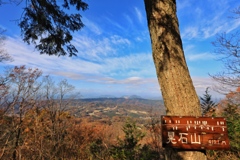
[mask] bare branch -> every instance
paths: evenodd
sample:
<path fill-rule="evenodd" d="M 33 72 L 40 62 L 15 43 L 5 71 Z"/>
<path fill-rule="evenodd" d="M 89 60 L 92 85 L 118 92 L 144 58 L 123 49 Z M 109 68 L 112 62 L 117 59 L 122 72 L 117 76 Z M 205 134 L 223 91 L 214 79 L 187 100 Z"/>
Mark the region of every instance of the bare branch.
<path fill-rule="evenodd" d="M 3 33 L 6 31 L 0 28 L 0 62 L 9 61 L 13 61 L 13 58 L 8 54 L 4 48 L 4 42 L 6 38 L 3 36 Z"/>
<path fill-rule="evenodd" d="M 240 85 L 240 30 L 230 34 L 225 33 L 219 34 L 218 34 L 215 41 L 213 42 L 212 43 L 215 48 L 215 54 L 217 54 L 219 58 L 218 60 L 222 62 L 224 66 L 224 70 L 214 75 L 210 75 L 214 80 L 220 83 L 220 84 L 217 88 L 215 85 L 215 89 L 217 89 L 221 94 L 224 90 L 227 92 L 231 91 L 234 87 L 234 89 L 239 87 Z M 240 19 L 240 6 L 231 12 L 235 13 Z M 233 18 L 237 18 L 235 17 L 230 17 Z"/>
<path fill-rule="evenodd" d="M 236 17 L 234 18 L 240 18 L 240 6 L 238 7 L 232 11 L 235 15 L 236 13 Z"/>

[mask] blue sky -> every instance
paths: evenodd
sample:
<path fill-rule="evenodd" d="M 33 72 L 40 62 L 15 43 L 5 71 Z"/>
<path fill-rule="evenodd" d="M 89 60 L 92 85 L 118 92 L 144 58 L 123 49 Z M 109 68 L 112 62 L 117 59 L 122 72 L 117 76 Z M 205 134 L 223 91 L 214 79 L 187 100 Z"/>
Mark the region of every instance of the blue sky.
<path fill-rule="evenodd" d="M 38 68 L 42 70 L 45 75 L 51 75 L 57 81 L 61 79 L 66 79 L 80 91 L 83 98 L 92 97 L 97 97 L 103 95 L 111 95 L 119 97 L 125 95 L 137 95 L 148 98 L 153 98 L 161 96 L 160 88 L 157 81 L 156 73 L 151 54 L 151 44 L 147 24 L 143 0 L 124 0 L 120 1 L 106 0 L 97 1 L 89 0 L 85 0 L 89 5 L 89 9 L 82 13 L 83 20 L 85 27 L 80 31 L 74 33 L 74 43 L 79 52 L 77 57 L 59 57 L 44 55 L 40 55 L 33 47 L 23 43 L 21 39 L 20 30 L 14 20 L 20 19 L 24 3 L 18 6 L 14 4 L 7 4 L 0 6 L 0 26 L 8 31 L 5 32 L 6 39 L 4 47 L 10 55 L 14 58 L 13 62 L 0 64 L 1 72 L 5 66 L 25 65 L 28 67 Z M 177 12 L 179 20 L 185 55 L 192 79 L 198 95 L 202 95 L 207 87 L 212 87 L 214 83 L 210 78 L 208 74 L 213 74 L 222 70 L 222 64 L 216 60 L 219 56 L 212 54 L 214 49 L 211 43 L 215 38 L 218 33 L 226 32 L 230 33 L 240 28 L 240 23 L 239 19 L 232 19 L 228 17 L 231 15 L 230 11 L 240 5 L 240 0 L 197 0 L 177 0 Z M 211 90 L 211 94 L 215 97 L 219 97 L 219 95 Z"/>

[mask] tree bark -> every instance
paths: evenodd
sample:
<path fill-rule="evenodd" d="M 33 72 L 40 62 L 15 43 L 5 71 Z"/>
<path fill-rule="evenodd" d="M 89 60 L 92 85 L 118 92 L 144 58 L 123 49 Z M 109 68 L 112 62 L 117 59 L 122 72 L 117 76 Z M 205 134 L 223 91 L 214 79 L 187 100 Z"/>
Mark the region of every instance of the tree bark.
<path fill-rule="evenodd" d="M 182 116 L 201 116 L 201 109 L 199 99 L 197 95 L 191 79 L 184 55 L 180 34 L 178 20 L 176 13 L 176 0 L 144 0 L 151 40 L 152 46 L 152 52 L 157 75 L 161 90 L 167 115 Z M 170 149 L 166 149 L 166 159 L 201 160 L 207 159 L 204 153 L 196 151 L 182 151 Z"/>

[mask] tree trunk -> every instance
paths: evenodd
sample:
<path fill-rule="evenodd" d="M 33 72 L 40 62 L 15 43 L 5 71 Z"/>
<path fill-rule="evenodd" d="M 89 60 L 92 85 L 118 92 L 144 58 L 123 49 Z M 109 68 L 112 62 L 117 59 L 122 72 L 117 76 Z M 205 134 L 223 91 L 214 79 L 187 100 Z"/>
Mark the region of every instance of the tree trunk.
<path fill-rule="evenodd" d="M 161 89 L 165 107 L 167 115 L 182 116 L 201 116 L 201 110 L 200 103 L 191 79 L 185 59 L 180 34 L 176 12 L 176 0 L 144 0 L 151 40 L 152 46 L 152 52 L 156 70 L 158 79 Z M 170 149 L 166 149 L 166 159 L 201 160 L 207 159 L 204 153 L 196 151 L 182 151 Z"/>

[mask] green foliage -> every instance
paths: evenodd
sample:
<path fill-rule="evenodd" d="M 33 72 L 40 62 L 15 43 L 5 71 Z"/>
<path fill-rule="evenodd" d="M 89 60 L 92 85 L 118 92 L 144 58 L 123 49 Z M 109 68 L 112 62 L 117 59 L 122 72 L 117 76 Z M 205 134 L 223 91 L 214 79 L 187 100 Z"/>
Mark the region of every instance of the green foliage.
<path fill-rule="evenodd" d="M 102 140 L 103 139 L 98 139 L 94 141 L 90 144 L 89 149 L 90 154 L 92 158 L 92 159 L 97 160 L 109 159 L 110 155 L 108 148 L 104 144 Z"/>
<path fill-rule="evenodd" d="M 239 112 L 238 105 L 228 103 L 222 114 L 226 119 L 228 132 L 228 136 L 230 140 L 230 150 L 228 151 L 212 151 L 212 150 L 207 152 L 208 154 L 208 159 L 210 160 L 215 159 L 213 160 L 232 159 L 240 159 L 240 116 Z"/>
<path fill-rule="evenodd" d="M 201 102 L 202 114 L 204 115 L 209 112 L 212 111 L 214 111 L 216 106 L 218 105 L 212 101 L 212 98 L 210 94 L 209 93 L 209 88 L 210 87 L 206 88 L 205 93 L 202 98 L 201 96 L 200 98 Z"/>
<path fill-rule="evenodd" d="M 227 108 L 224 109 L 224 111 L 223 116 L 226 117 L 227 124 L 228 130 L 228 135 L 230 140 L 231 150 L 231 151 L 235 152 L 239 152 L 240 150 L 240 114 L 238 112 L 238 105 L 234 105 L 228 104 Z"/>
<path fill-rule="evenodd" d="M 160 156 L 159 158 L 159 153 L 156 151 L 152 150 L 149 146 L 145 145 L 141 148 L 139 159 L 140 160 L 159 160 Z"/>
<path fill-rule="evenodd" d="M 140 139 L 141 141 L 145 135 L 141 130 L 142 129 L 138 128 L 135 122 L 128 119 L 124 125 L 122 130 L 125 134 L 124 140 L 118 139 L 119 142 L 118 146 L 113 146 L 112 152 L 112 156 L 116 159 L 127 160 L 133 160 L 138 159 L 140 152 L 141 145 L 139 143 Z"/>
<path fill-rule="evenodd" d="M 50 1 L 42 0 L 29 0 L 31 1 L 26 0 L 28 5 L 24 9 L 24 13 L 19 25 L 21 29 L 23 37 L 23 40 L 29 44 L 33 43 L 38 50 L 39 50 L 41 54 L 55 55 L 62 56 L 69 54 L 69 56 L 76 55 L 77 50 L 70 42 L 73 38 L 70 32 L 79 31 L 84 25 L 81 20 L 81 15 L 78 13 L 73 14 L 69 14 L 63 10 L 70 10 L 71 6 L 76 7 L 77 11 L 81 10 L 85 10 L 89 7 L 86 3 L 81 0 L 63 0 L 62 8 L 56 0 L 48 0 Z"/>

